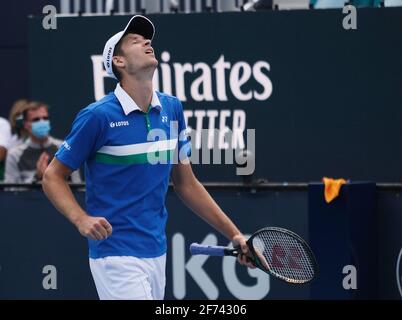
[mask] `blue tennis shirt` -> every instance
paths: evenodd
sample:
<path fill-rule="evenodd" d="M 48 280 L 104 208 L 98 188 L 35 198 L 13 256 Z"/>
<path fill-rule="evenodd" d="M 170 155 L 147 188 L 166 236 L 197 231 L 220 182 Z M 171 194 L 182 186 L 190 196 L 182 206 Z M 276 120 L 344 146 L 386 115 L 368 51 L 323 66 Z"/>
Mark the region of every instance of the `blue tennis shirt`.
<path fill-rule="evenodd" d="M 86 209 L 89 215 L 105 217 L 113 227 L 113 235 L 102 241 L 89 240 L 89 258 L 98 258 L 109 256 L 157 257 L 165 253 L 167 248 L 165 230 L 166 222 L 168 214 L 164 204 L 172 165 L 179 155 L 190 156 L 190 144 L 184 132 L 186 128 L 181 104 L 178 98 L 154 91 L 152 101 L 147 113 L 143 112 L 118 83 L 115 90 L 99 101 L 92 104 L 80 111 L 73 123 L 71 131 L 55 156 L 61 162 L 72 170 L 77 170 L 85 161 L 86 197 Z"/>

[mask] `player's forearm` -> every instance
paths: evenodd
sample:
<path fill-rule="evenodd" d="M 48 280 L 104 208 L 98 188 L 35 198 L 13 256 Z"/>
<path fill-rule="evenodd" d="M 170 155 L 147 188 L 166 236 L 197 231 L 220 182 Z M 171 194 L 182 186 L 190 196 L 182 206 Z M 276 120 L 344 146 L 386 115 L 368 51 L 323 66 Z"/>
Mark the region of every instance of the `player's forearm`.
<path fill-rule="evenodd" d="M 59 212 L 60 212 L 70 220 L 73 224 L 77 226 L 79 220 L 87 215 L 77 202 L 65 178 L 62 176 L 50 170 L 46 170 L 43 178 L 42 183 L 43 189 L 46 195 Z"/>
<path fill-rule="evenodd" d="M 191 183 L 187 183 L 183 186 L 175 187 L 175 191 L 186 205 L 194 212 L 202 218 L 213 227 L 229 239 L 232 240 L 235 235 L 242 234 L 239 230 L 224 212 L 220 208 L 209 194 L 201 183 L 197 180 Z"/>

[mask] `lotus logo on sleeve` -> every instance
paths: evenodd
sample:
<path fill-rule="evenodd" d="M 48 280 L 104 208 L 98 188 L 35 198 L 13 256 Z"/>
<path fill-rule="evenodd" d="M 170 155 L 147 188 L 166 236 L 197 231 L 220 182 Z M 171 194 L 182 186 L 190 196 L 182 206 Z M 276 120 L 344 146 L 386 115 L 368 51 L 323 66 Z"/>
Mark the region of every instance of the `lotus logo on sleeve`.
<path fill-rule="evenodd" d="M 67 141 L 64 141 L 62 144 L 62 146 L 66 149 L 70 151 L 71 150 L 71 146 L 69 145 Z"/>

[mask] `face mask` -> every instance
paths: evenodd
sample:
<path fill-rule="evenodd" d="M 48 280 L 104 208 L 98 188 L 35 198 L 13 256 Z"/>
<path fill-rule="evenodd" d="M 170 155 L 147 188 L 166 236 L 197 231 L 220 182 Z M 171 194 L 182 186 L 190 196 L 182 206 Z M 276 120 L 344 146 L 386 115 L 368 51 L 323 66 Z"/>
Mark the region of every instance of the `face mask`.
<path fill-rule="evenodd" d="M 49 120 L 41 120 L 32 123 L 32 134 L 38 138 L 43 138 L 47 136 L 48 136 L 49 133 L 51 128 Z"/>

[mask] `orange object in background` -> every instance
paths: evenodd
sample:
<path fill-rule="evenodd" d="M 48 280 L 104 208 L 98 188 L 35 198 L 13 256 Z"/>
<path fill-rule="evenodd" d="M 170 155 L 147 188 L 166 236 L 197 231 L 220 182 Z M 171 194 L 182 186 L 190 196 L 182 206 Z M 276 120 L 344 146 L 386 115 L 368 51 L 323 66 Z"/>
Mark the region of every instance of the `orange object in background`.
<path fill-rule="evenodd" d="M 323 182 L 325 186 L 324 192 L 324 196 L 327 203 L 329 203 L 336 198 L 339 194 L 342 185 L 347 183 L 345 182 L 348 182 L 344 179 L 335 179 L 324 177 L 323 178 Z"/>

